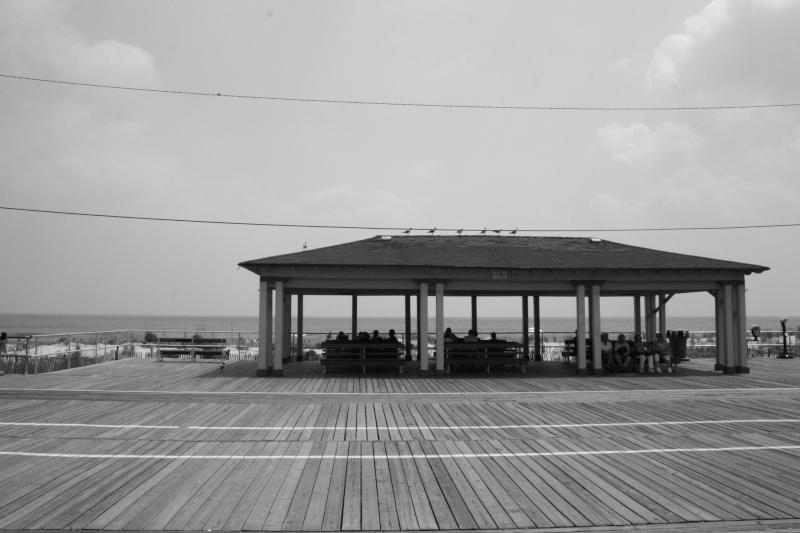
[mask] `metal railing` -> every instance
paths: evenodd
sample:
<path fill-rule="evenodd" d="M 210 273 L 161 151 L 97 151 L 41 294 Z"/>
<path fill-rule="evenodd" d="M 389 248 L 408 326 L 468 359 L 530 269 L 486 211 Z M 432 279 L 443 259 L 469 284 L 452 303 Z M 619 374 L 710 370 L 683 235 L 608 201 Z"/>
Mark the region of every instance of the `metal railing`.
<path fill-rule="evenodd" d="M 226 339 L 225 357 L 230 360 L 255 360 L 258 356 L 258 332 L 236 331 L 117 330 L 117 331 L 81 332 L 40 335 L 10 336 L 0 347 L 0 373 L 35 374 L 62 370 L 127 358 L 158 358 L 158 338 L 182 336 L 186 338 Z M 788 331 L 785 345 L 783 331 L 763 331 L 757 341 L 747 334 L 748 357 L 775 357 L 800 355 L 798 340 L 800 332 Z M 285 361 L 318 360 L 322 352 L 320 345 L 328 338 L 329 332 L 308 332 L 303 334 L 302 350 L 298 349 L 297 334 L 292 332 L 289 353 Z M 716 339 L 714 331 L 689 331 L 687 337 L 686 354 L 689 358 L 716 357 Z M 541 332 L 542 361 L 561 360 L 564 340 L 574 336 L 574 331 Z M 521 331 L 496 331 L 498 339 L 523 343 L 523 336 Z M 428 334 L 427 357 L 433 357 L 435 350 L 435 334 Z M 418 340 L 416 334 L 411 334 L 412 359 L 417 360 Z M 621 333 L 632 337 L 632 332 L 606 332 L 613 337 Z M 529 333 L 530 352 L 534 347 L 533 333 Z M 404 333 L 400 332 L 397 337 L 405 345 L 406 341 Z M 192 360 L 191 356 L 180 356 L 177 360 Z"/>

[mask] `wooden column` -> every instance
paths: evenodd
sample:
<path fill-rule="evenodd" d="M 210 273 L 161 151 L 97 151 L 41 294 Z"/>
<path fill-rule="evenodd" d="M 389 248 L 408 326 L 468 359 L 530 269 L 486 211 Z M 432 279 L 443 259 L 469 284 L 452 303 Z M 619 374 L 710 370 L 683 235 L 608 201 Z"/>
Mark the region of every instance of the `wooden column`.
<path fill-rule="evenodd" d="M 303 306 L 303 294 L 301 293 L 297 295 L 297 332 L 296 355 L 296 360 L 301 361 L 303 358 L 304 341 L 303 343 L 303 317 L 304 313 Z"/>
<path fill-rule="evenodd" d="M 640 295 L 634 295 L 634 334 L 642 334 L 641 311 L 641 299 Z"/>
<path fill-rule="evenodd" d="M 578 374 L 586 374 L 586 327 L 585 304 L 585 286 L 581 284 L 576 286 L 576 313 L 577 317 L 576 326 L 576 349 Z"/>
<path fill-rule="evenodd" d="M 411 334 L 412 336 L 411 327 L 411 295 L 406 294 L 404 297 L 405 329 L 405 335 L 404 340 L 406 360 L 411 360 Z"/>
<path fill-rule="evenodd" d="M 535 350 L 535 354 L 534 361 L 542 361 L 542 340 L 540 314 L 540 297 L 534 294 L 533 301 L 534 326 L 535 336 L 534 344 Z"/>
<path fill-rule="evenodd" d="M 427 352 L 428 336 L 428 283 L 422 281 L 419 286 L 419 307 L 418 318 L 419 324 L 418 343 L 418 353 L 421 373 L 427 373 L 428 369 L 428 356 Z"/>
<path fill-rule="evenodd" d="M 594 283 L 591 287 L 590 301 L 591 311 L 590 315 L 591 319 L 591 338 L 592 344 L 593 372 L 596 374 L 603 374 L 600 340 L 601 321 L 600 312 L 600 286 Z"/>
<path fill-rule="evenodd" d="M 651 294 L 645 295 L 645 329 L 646 337 L 642 336 L 648 340 L 654 340 L 655 338 L 656 321 L 655 316 L 655 295 Z"/>
<path fill-rule="evenodd" d="M 735 363 L 735 369 L 737 373 L 749 373 L 746 333 L 747 329 L 745 295 L 746 294 L 744 282 L 734 286 L 734 296 L 736 303 L 737 320 L 736 321 L 737 357 Z"/>
<path fill-rule="evenodd" d="M 283 372 L 282 361 L 285 348 L 285 336 L 284 332 L 286 327 L 285 323 L 285 300 L 284 283 L 281 281 L 275 281 L 275 340 L 272 375 L 281 376 Z"/>
<path fill-rule="evenodd" d="M 528 296 L 522 296 L 521 300 L 522 304 L 522 336 L 523 352 L 524 356 L 531 359 L 530 354 L 529 327 L 529 300 Z"/>
<path fill-rule="evenodd" d="M 272 289 L 265 280 L 261 280 L 259 291 L 259 353 L 257 367 L 257 377 L 264 377 L 270 374 L 273 368 L 272 353 L 273 346 L 272 339 L 273 322 L 272 297 Z"/>
<path fill-rule="evenodd" d="M 723 340 L 725 333 L 725 327 L 723 309 L 723 290 L 720 288 L 714 292 L 715 306 L 715 315 L 716 355 L 715 370 L 719 371 L 724 370 L 723 345 Z"/>
<path fill-rule="evenodd" d="M 659 307 L 658 318 L 659 324 L 658 331 L 665 335 L 667 327 L 666 324 L 666 299 L 665 295 L 661 294 L 658 297 L 658 309 Z"/>
<path fill-rule="evenodd" d="M 356 340 L 358 332 L 358 299 L 357 295 L 353 294 L 352 296 L 351 309 L 351 331 L 352 333 L 351 340 Z"/>
<path fill-rule="evenodd" d="M 733 288 L 731 284 L 725 284 L 723 290 L 723 317 L 725 333 L 723 343 L 723 350 L 722 354 L 724 363 L 723 373 L 735 373 L 735 364 L 734 359 L 735 355 L 734 336 L 735 332 L 734 328 L 733 309 Z"/>
<path fill-rule="evenodd" d="M 471 299 L 471 329 L 477 332 L 478 330 L 478 326 L 477 303 L 477 296 L 472 294 Z"/>
<path fill-rule="evenodd" d="M 284 345 L 282 357 L 287 361 L 289 361 L 291 357 L 292 329 L 291 321 L 292 311 L 292 295 L 284 289 L 284 303 L 283 307 L 284 317 Z"/>
<path fill-rule="evenodd" d="M 436 313 L 435 323 L 436 325 L 436 370 L 437 374 L 443 374 L 445 369 L 444 333 L 444 284 L 440 282 L 435 283 L 435 297 L 436 301 L 435 305 Z"/>

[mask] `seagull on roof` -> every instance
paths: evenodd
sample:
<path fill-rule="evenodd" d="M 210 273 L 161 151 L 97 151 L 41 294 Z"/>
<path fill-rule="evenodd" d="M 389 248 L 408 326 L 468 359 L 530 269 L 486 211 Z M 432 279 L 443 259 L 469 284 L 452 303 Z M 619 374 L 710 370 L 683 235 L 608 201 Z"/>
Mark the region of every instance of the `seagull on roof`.
<path fill-rule="evenodd" d="M 514 230 L 510 231 L 511 236 L 512 235 L 516 235 L 517 231 L 518 231 L 516 227 Z"/>
<path fill-rule="evenodd" d="M 307 240 L 306 242 L 305 240 L 302 246 L 303 251 L 304 250 L 308 248 Z"/>
<path fill-rule="evenodd" d="M 485 235 L 487 230 L 486 231 L 486 227 L 484 227 L 481 231 L 480 233 L 483 235 Z"/>
<path fill-rule="evenodd" d="M 500 234 L 502 230 L 500 229 L 495 229 L 497 230 L 493 230 L 496 234 Z"/>
<path fill-rule="evenodd" d="M 432 234 L 436 231 L 436 227 L 431 228 L 433 229 L 428 230 L 429 235 L 430 234 Z"/>
<path fill-rule="evenodd" d="M 457 232 L 458 235 L 462 235 L 464 230 L 463 231 L 463 227 L 462 229 L 458 229 Z"/>

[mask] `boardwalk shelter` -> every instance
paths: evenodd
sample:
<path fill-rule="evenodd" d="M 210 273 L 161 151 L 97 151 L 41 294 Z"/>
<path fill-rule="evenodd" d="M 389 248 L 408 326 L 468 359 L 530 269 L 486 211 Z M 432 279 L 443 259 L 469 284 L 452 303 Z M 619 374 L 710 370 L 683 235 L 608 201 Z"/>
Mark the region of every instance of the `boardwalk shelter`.
<path fill-rule="evenodd" d="M 532 350 L 527 339 L 529 302 L 533 297 L 533 323 L 539 331 L 539 297 L 562 297 L 576 299 L 577 371 L 601 373 L 600 341 L 600 298 L 604 296 L 631 296 L 636 331 L 651 337 L 666 329 L 666 304 L 675 293 L 708 292 L 713 298 L 716 319 L 717 369 L 727 373 L 748 372 L 746 337 L 745 275 L 766 271 L 768 267 L 654 250 L 593 238 L 493 236 L 379 236 L 333 246 L 241 262 L 240 266 L 257 274 L 260 279 L 259 342 L 258 375 L 281 375 L 283 360 L 289 357 L 292 295 L 297 297 L 298 339 L 302 338 L 303 297 L 307 295 L 351 295 L 354 333 L 357 326 L 357 297 L 364 294 L 405 296 L 406 338 L 411 338 L 411 297 L 416 297 L 418 339 L 429 339 L 429 333 L 434 333 L 437 357 L 434 370 L 444 372 L 444 296 L 472 297 L 473 329 L 476 329 L 476 298 L 484 296 L 512 296 L 521 298 L 524 348 L 535 359 L 541 353 L 537 334 Z M 428 304 L 429 297 L 435 298 L 435 332 L 428 332 Z M 430 371 L 428 357 L 417 358 L 421 373 Z M 591 368 L 587 368 L 586 337 L 592 340 Z M 644 301 L 644 325 L 641 320 L 641 302 Z"/>

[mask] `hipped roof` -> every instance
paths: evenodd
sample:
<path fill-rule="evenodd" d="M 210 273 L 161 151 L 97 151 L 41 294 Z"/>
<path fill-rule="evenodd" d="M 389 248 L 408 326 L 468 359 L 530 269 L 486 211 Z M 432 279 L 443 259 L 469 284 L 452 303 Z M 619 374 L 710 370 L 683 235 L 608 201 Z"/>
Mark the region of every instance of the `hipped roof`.
<path fill-rule="evenodd" d="M 260 267 L 273 266 L 388 267 L 432 267 L 510 269 L 580 270 L 588 269 L 639 270 L 703 270 L 734 271 L 746 274 L 763 272 L 769 268 L 764 266 L 669 252 L 623 244 L 606 240 L 577 237 L 540 237 L 485 235 L 455 236 L 380 236 L 327 247 L 242 262 L 240 266 L 259 274 Z"/>

